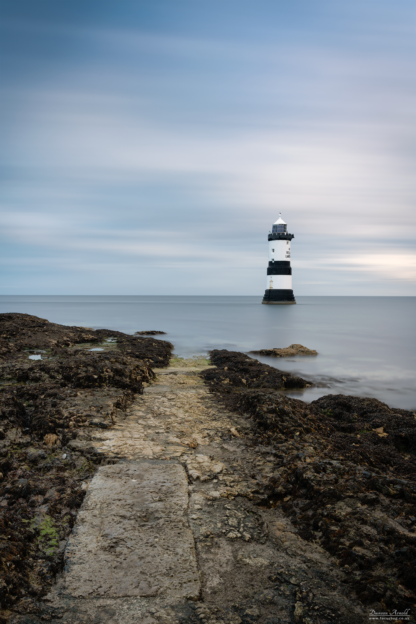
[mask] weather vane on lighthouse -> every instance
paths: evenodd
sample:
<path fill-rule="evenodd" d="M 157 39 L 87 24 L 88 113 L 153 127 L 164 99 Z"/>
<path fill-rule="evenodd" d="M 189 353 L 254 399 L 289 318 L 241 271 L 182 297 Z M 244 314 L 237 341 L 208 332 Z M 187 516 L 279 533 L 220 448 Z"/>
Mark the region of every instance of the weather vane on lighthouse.
<path fill-rule="evenodd" d="M 292 289 L 292 271 L 290 263 L 291 252 L 290 247 L 294 235 L 287 232 L 287 225 L 283 220 L 279 212 L 279 219 L 273 224 L 272 229 L 268 236 L 269 246 L 269 262 L 267 272 L 267 284 L 265 293 L 262 302 L 264 304 L 274 305 L 297 304 Z"/>

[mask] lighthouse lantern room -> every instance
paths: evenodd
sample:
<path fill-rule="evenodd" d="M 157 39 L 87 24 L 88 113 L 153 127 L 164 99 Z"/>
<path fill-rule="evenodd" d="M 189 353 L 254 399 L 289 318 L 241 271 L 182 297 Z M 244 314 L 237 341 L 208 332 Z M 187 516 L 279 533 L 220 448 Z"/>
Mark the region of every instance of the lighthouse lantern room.
<path fill-rule="evenodd" d="M 269 260 L 267 274 L 266 290 L 262 303 L 272 305 L 280 305 L 297 304 L 292 289 L 292 271 L 290 262 L 291 254 L 291 241 L 295 236 L 287 232 L 287 225 L 283 220 L 280 212 L 279 219 L 272 225 L 272 231 L 268 234 L 269 248 Z"/>

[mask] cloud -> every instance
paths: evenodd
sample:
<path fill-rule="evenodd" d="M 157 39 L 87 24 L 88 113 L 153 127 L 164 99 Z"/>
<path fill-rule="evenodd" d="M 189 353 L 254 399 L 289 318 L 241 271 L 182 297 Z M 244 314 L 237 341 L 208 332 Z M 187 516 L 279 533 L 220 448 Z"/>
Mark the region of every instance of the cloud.
<path fill-rule="evenodd" d="M 4 75 L 4 113 L 0 125 L 4 140 L 0 149 L 3 185 L 0 195 L 3 253 L 13 264 L 47 255 L 59 268 L 63 257 L 94 267 L 127 262 L 126 271 L 133 276 L 141 259 L 149 272 L 170 266 L 178 269 L 173 279 L 182 288 L 188 288 L 189 278 L 179 270 L 207 267 L 203 279 L 212 287 L 208 269 L 242 267 L 234 282 L 243 292 L 254 292 L 267 260 L 267 231 L 281 209 L 294 234 L 293 263 L 302 273 L 303 284 L 315 282 L 314 269 L 326 269 L 346 284 L 361 274 L 370 292 L 378 292 L 380 280 L 398 278 L 413 295 L 416 279 L 412 243 L 415 234 L 416 86 L 411 79 L 415 47 L 406 18 L 390 20 L 383 7 L 375 21 L 359 4 L 336 11 L 323 1 L 310 23 L 296 20 L 286 8 L 276 23 L 257 22 L 258 32 L 246 21 L 247 37 L 234 30 L 225 36 L 232 23 L 230 13 L 224 16 L 227 28 L 201 31 L 202 25 L 179 20 L 159 30 L 144 20 L 116 26 L 104 15 L 100 25 L 43 22 L 14 22 L 14 34 L 32 42 L 41 36 L 45 49 L 32 57 L 25 47 L 9 59 L 10 71 Z M 64 55 L 53 55 L 57 34 L 67 42 Z M 23 69 L 25 53 L 32 73 Z M 318 15 L 325 16 L 324 27 L 319 25 Z M 102 281 L 111 290 L 116 284 Z M 353 24 L 354 15 L 363 19 Z"/>
<path fill-rule="evenodd" d="M 365 272 L 378 274 L 379 276 L 400 281 L 408 281 L 412 283 L 416 281 L 416 251 L 408 253 L 399 248 L 394 249 L 387 249 L 382 253 L 374 253 L 350 255 L 335 255 L 309 261 L 298 261 L 293 264 L 298 268 L 306 268 L 310 270 L 337 272 Z"/>

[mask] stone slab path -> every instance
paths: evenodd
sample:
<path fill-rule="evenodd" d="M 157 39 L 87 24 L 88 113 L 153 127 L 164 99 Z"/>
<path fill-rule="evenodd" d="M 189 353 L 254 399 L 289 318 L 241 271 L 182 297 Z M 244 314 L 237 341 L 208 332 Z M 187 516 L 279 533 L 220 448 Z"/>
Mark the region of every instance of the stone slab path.
<path fill-rule="evenodd" d="M 91 482 L 65 553 L 66 569 L 48 598 L 53 614 L 51 622 L 66 624 L 182 624 L 201 622 L 209 624 L 278 624 L 300 622 L 306 624 L 332 622 L 349 624 L 366 621 L 358 607 L 346 597 L 341 572 L 321 548 L 300 539 L 288 520 L 276 509 L 268 509 L 261 501 L 261 479 L 276 470 L 273 454 L 249 445 L 247 436 L 252 426 L 250 420 L 227 412 L 211 397 L 195 369 L 159 369 L 156 380 L 134 403 L 122 421 L 95 436 L 94 445 L 113 463 L 100 468 Z M 21 622 L 38 622 L 26 617 Z"/>
<path fill-rule="evenodd" d="M 92 597 L 155 596 L 160 593 L 170 600 L 181 598 L 197 599 L 200 593 L 200 581 L 196 560 L 193 536 L 187 520 L 188 498 L 188 482 L 185 470 L 180 464 L 171 462 L 144 461 L 118 464 L 101 468 L 91 483 L 86 501 L 79 514 L 76 527 L 66 548 L 67 572 L 63 579 L 65 591 L 75 597 Z"/>

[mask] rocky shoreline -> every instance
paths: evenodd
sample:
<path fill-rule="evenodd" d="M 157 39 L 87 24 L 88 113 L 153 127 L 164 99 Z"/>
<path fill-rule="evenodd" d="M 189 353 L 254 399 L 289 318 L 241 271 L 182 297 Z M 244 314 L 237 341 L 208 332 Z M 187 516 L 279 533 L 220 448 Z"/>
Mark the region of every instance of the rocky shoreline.
<path fill-rule="evenodd" d="M 99 466 L 114 461 L 100 455 L 90 442 L 92 431 L 109 428 L 154 377 L 153 366 L 167 366 L 174 346 L 165 341 L 135 337 L 114 331 L 61 326 L 27 314 L 1 314 L 0 319 L 0 524 L 1 541 L 0 562 L 0 622 L 6 622 L 13 611 L 21 613 L 37 613 L 37 600 L 46 594 L 63 566 L 63 551 L 86 491 L 83 487 Z M 40 355 L 42 360 L 29 360 L 32 355 Z"/>
<path fill-rule="evenodd" d="M 201 362 L 178 362 L 188 374 L 200 375 L 213 401 L 235 415 L 237 429 L 230 428 L 229 439 L 239 440 L 261 460 L 245 460 L 244 469 L 254 489 L 249 496 L 264 515 L 285 515 L 304 545 L 325 550 L 340 569 L 344 591 L 358 608 L 382 611 L 410 609 L 412 622 L 416 611 L 416 576 L 412 566 L 416 552 L 416 416 L 409 411 L 392 409 L 376 400 L 330 394 L 310 404 L 285 396 L 284 391 L 307 386 L 307 381 L 263 364 L 242 353 L 215 350 L 210 353 L 212 366 L 195 374 L 191 366 Z M 122 420 L 145 388 L 151 390 L 157 370 L 168 366 L 172 359 L 173 345 L 164 340 L 127 335 L 120 332 L 61 326 L 25 314 L 0 314 L 0 516 L 0 582 L 1 604 L 0 623 L 14 620 L 17 614 L 46 620 L 53 618 L 43 600 L 63 568 L 65 547 L 91 479 L 97 468 L 119 463 L 117 452 L 107 453 L 96 447 L 97 432 L 106 433 Z M 300 591 L 298 580 L 285 581 L 278 578 L 269 580 L 270 591 L 292 581 L 298 594 L 293 621 L 318 624 L 331 621 L 348 622 L 348 613 L 328 616 L 314 610 L 317 598 Z M 169 438 L 174 445 L 192 449 L 201 442 Z M 243 611 L 234 622 L 267 621 Z M 235 494 L 233 506 L 244 509 L 244 494 Z M 286 532 L 274 537 L 277 550 L 284 547 Z M 188 478 L 192 484 L 197 468 L 188 460 Z M 237 424 L 251 418 L 250 429 Z M 29 360 L 34 354 L 42 360 Z M 151 392 L 146 401 L 151 406 Z"/>
<path fill-rule="evenodd" d="M 336 395 L 325 396 L 309 404 L 285 396 L 269 387 L 274 384 L 259 383 L 259 374 L 268 372 L 266 365 L 252 364 L 243 354 L 216 350 L 211 352 L 211 361 L 218 368 L 201 373 L 214 396 L 230 410 L 242 414 L 249 414 L 259 427 L 253 443 L 275 457 L 273 474 L 253 473 L 264 493 L 264 506 L 281 509 L 297 528 L 300 537 L 323 548 L 334 557 L 346 575 L 346 583 L 352 593 L 362 604 L 379 612 L 408 609 L 414 612 L 409 621 L 416 621 L 416 573 L 414 567 L 416 556 L 416 415 L 409 411 L 391 408 L 375 399 Z M 293 380 L 283 381 L 283 373 L 280 388 L 292 387 Z"/>

